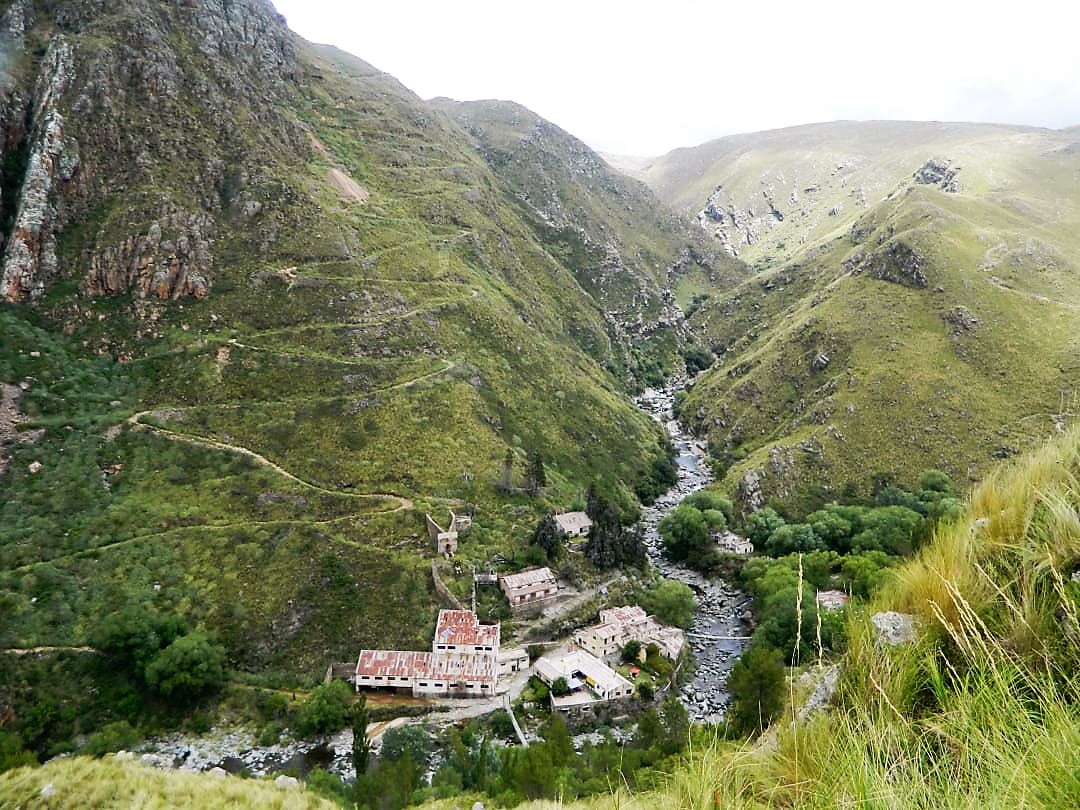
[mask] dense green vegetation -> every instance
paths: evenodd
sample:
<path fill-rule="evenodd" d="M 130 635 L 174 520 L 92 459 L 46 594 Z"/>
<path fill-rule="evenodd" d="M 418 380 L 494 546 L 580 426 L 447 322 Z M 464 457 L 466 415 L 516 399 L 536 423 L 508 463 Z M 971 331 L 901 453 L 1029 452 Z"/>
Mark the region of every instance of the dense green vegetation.
<path fill-rule="evenodd" d="M 72 748 L 99 729 L 146 731 L 214 717 L 234 704 L 237 681 L 307 688 L 335 661 L 350 660 L 361 647 L 425 648 L 437 606 L 423 513 L 444 521 L 450 508 L 475 516 L 459 559 L 479 568 L 526 565 L 529 529 L 543 514 L 577 501 L 594 485 L 619 518 L 592 555 L 600 567 L 640 562 L 640 549 L 622 523 L 674 473 L 663 430 L 633 405 L 626 393 L 678 365 L 683 339 L 668 327 L 647 340 L 605 314 L 644 284 L 651 292 L 645 328 L 661 320 L 668 267 L 696 234 L 663 211 L 644 187 L 613 178 L 611 188 L 562 187 L 566 207 L 587 201 L 593 225 L 621 243 L 620 270 L 598 285 L 596 245 L 555 233 L 522 205 L 510 176 L 500 176 L 459 126 L 359 59 L 292 39 L 266 4 L 242 4 L 222 22 L 240 41 L 258 29 L 262 48 L 234 51 L 210 41 L 189 10 L 130 0 L 99 14 L 77 15 L 59 28 L 51 14 L 36 15 L 26 36 L 40 43 L 60 33 L 74 45 L 71 80 L 56 102 L 79 149 L 80 181 L 52 190 L 67 219 L 56 235 L 61 278 L 51 279 L 42 303 L 0 307 L 0 383 L 23 384 L 20 430 L 37 440 L 4 447 L 12 462 L 0 481 L 0 647 L 43 652 L 7 656 L 0 690 L 5 730 L 39 757 Z M 206 276 L 207 296 L 159 295 L 128 274 L 130 244 L 160 230 L 164 245 L 205 243 L 214 261 L 189 271 Z M 114 81 L 132 55 L 175 78 L 175 94 L 137 77 L 121 88 Z M 44 49 L 27 48 L 11 67 L 27 98 Z M 238 711 L 264 725 L 268 739 L 285 718 L 240 703 Z M 568 140 L 548 155 L 546 169 L 556 174 L 579 146 Z M 113 622 L 139 614 L 150 624 L 117 641 Z M 343 177 L 363 186 L 363 198 L 342 196 L 333 179 Z M 81 115 L 68 114 L 81 97 L 95 100 Z M 689 265 L 707 274 L 708 250 Z M 622 191 L 644 203 L 627 212 Z M 72 677 L 54 677 L 62 661 Z"/>
<path fill-rule="evenodd" d="M 332 777 L 320 776 L 308 785 L 347 807 L 393 810 L 433 800 L 482 795 L 502 806 L 514 806 L 532 798 L 567 799 L 610 792 L 616 783 L 636 789 L 657 784 L 692 740 L 686 711 L 672 695 L 659 704 L 642 712 L 633 738 L 617 741 L 608 729 L 598 736 L 576 745 L 564 721 L 556 712 L 546 717 L 539 728 L 540 739 L 527 747 L 507 747 L 497 743 L 514 732 L 504 711 L 460 728 L 452 726 L 438 732 L 415 724 L 386 731 L 379 756 L 372 762 L 366 774 L 351 785 Z M 425 769 L 433 759 L 441 763 L 428 785 L 421 781 Z M 694 732 L 699 745 L 708 736 Z"/>

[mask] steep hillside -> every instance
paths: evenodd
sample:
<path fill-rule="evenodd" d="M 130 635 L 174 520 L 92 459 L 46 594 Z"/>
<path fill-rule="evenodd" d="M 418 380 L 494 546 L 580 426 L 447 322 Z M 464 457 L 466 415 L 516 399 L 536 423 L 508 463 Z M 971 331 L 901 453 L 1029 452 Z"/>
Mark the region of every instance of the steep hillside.
<path fill-rule="evenodd" d="M 922 170 L 922 181 L 955 191 L 978 191 L 1000 186 L 1007 178 L 985 173 L 988 155 L 1006 159 L 1009 151 L 1054 135 L 1046 130 L 1004 125 L 873 121 L 817 124 L 720 138 L 697 147 L 677 149 L 639 169 L 640 175 L 662 198 L 681 212 L 689 213 L 731 253 L 753 264 L 764 260 L 774 264 L 845 233 L 856 219 Z M 983 173 L 978 182 L 971 171 Z"/>
<path fill-rule="evenodd" d="M 943 468 L 959 480 L 978 480 L 996 459 L 1011 454 L 1062 428 L 1074 411 L 1080 376 L 1080 240 L 1079 149 L 1067 132 L 989 126 L 874 122 L 819 125 L 731 138 L 661 157 L 647 171 L 659 194 L 693 214 L 713 237 L 755 265 L 756 275 L 736 288 L 710 297 L 691 319 L 701 341 L 713 345 L 721 360 L 695 384 L 682 415 L 708 434 L 715 453 L 747 507 L 775 499 L 801 511 L 827 499 L 869 491 L 872 474 L 912 482 L 921 468 Z"/>
<path fill-rule="evenodd" d="M 704 286 L 726 288 L 745 275 L 743 268 L 714 247 L 706 236 L 667 209 L 647 187 L 611 170 L 601 157 L 576 138 L 518 104 L 501 101 L 459 102 L 438 98 L 432 103 L 447 113 L 469 133 L 492 170 L 506 182 L 545 246 L 555 255 L 571 258 L 578 280 L 626 336 L 665 344 L 668 356 L 678 345 L 678 333 L 683 327 L 682 314 L 675 303 L 687 304 L 686 293 Z"/>
<path fill-rule="evenodd" d="M 4 240 L 0 317 L 0 451 L 10 463 L 0 478 L 0 642 L 7 647 L 82 646 L 102 618 L 129 604 L 207 628 L 227 646 L 231 665 L 256 672 L 279 671 L 287 679 L 313 675 L 364 646 L 424 645 L 436 606 L 422 512 L 470 508 L 477 519 L 460 555 L 466 563 L 485 564 L 496 552 L 511 557 L 543 509 L 573 502 L 594 481 L 629 508 L 634 483 L 668 452 L 661 431 L 625 396 L 630 384 L 617 373 L 651 357 L 582 285 L 591 264 L 544 241 L 459 127 L 392 79 L 352 56 L 303 42 L 260 0 L 183 3 L 16 0 L 0 6 L 0 37 L 8 59 L 0 115 L 4 160 L 0 198 Z M 508 453 L 520 486 L 529 451 L 543 451 L 548 497 L 496 491 Z M 40 702 L 35 667 L 20 664 L 1 697 L 18 712 Z M 663 274 L 679 257 L 656 248 L 649 289 L 661 300 Z M 78 712 L 43 728 L 38 743 L 80 731 Z M 69 683 L 93 682 L 100 669 L 90 656 Z M 640 268 L 620 265 L 609 274 L 616 290 Z M 603 210 L 603 189 L 590 204 Z"/>

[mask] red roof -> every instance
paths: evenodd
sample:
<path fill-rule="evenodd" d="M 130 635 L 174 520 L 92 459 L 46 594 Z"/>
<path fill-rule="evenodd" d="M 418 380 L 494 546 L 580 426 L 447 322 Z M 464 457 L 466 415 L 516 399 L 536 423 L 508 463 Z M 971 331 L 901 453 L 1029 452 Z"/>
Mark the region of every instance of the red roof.
<path fill-rule="evenodd" d="M 426 677 L 432 666 L 432 653 L 417 651 L 362 650 L 357 663 L 356 675 L 407 677 Z"/>
<path fill-rule="evenodd" d="M 496 625 L 480 625 L 473 611 L 457 610 L 440 610 L 435 633 L 435 645 L 444 644 L 462 646 L 477 646 L 498 647 L 500 628 Z"/>
<path fill-rule="evenodd" d="M 493 655 L 432 653 L 413 651 L 397 651 L 363 650 L 360 654 L 356 668 L 356 675 L 369 677 L 447 680 L 484 681 L 494 683 L 497 675 L 497 663 Z"/>

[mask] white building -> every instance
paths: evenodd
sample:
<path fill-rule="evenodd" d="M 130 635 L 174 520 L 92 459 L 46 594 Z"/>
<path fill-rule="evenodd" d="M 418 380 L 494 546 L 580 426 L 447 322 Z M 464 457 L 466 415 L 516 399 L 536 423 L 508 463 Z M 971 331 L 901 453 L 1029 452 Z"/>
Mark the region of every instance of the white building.
<path fill-rule="evenodd" d="M 554 515 L 555 520 L 561 532 L 567 537 L 583 537 L 588 535 L 594 523 L 585 512 L 568 512 Z"/>
<path fill-rule="evenodd" d="M 634 685 L 595 657 L 581 650 L 565 650 L 539 658 L 535 665 L 536 674 L 549 687 L 562 677 L 572 692 L 579 692 L 587 687 L 599 700 L 612 700 L 633 697 Z"/>
<path fill-rule="evenodd" d="M 753 554 L 755 549 L 753 543 L 748 539 L 729 531 L 726 531 L 712 534 L 721 550 L 732 554 L 747 555 Z"/>
<path fill-rule="evenodd" d="M 816 594 L 816 601 L 819 607 L 826 610 L 838 610 L 843 608 L 849 600 L 848 594 L 843 591 L 833 589 L 831 590 L 818 590 Z"/>
<path fill-rule="evenodd" d="M 380 688 L 408 689 L 416 696 L 429 695 L 484 696 L 494 695 L 500 666 L 500 625 L 480 625 L 473 611 L 442 610 L 439 614 L 431 652 L 411 651 L 361 650 L 355 672 L 356 688 Z"/>
<path fill-rule="evenodd" d="M 600 623 L 591 627 L 576 631 L 573 636 L 574 644 L 600 659 L 618 655 L 628 641 L 639 641 L 643 648 L 650 644 L 657 644 L 663 655 L 673 661 L 677 659 L 685 644 L 685 634 L 677 628 L 665 626 L 649 615 L 639 606 L 621 606 L 600 611 Z"/>

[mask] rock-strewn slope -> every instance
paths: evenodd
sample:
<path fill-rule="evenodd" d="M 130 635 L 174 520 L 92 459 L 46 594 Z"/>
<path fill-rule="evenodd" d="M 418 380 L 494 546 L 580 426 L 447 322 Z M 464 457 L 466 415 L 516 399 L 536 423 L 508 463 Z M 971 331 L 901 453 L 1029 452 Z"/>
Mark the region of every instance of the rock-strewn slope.
<path fill-rule="evenodd" d="M 993 462 L 1059 430 L 1073 417 L 1080 378 L 1080 193 L 1075 180 L 1080 164 L 1075 133 L 987 125 L 840 122 L 727 138 L 659 158 L 646 172 L 654 188 L 724 246 L 753 264 L 756 274 L 742 285 L 711 297 L 691 319 L 699 337 L 719 352 L 719 362 L 699 380 L 683 409 L 684 417 L 707 434 L 727 473 L 727 483 L 749 507 L 774 499 L 802 509 L 828 498 L 869 491 L 873 475 L 913 483 L 921 468 L 942 467 L 960 480 L 976 480 Z"/>

